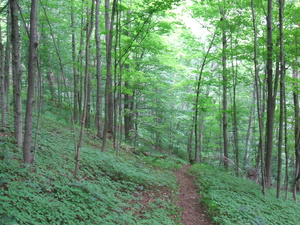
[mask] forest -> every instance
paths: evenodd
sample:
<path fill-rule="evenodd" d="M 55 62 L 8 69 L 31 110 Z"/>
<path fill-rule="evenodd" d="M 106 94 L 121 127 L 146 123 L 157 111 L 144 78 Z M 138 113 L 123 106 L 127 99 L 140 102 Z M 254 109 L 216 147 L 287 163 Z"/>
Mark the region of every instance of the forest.
<path fill-rule="evenodd" d="M 0 0 L 0 162 L 0 201 L 4 203 L 0 208 L 0 224 L 184 224 L 177 215 L 176 196 L 171 196 L 179 190 L 173 172 L 190 163 L 189 174 L 195 177 L 195 183 L 200 189 L 201 200 L 214 224 L 296 224 L 300 222 L 298 201 L 300 186 L 300 107 L 299 102 L 300 4 L 298 0 L 106 0 Z M 138 201 L 148 191 L 153 194 L 153 205 L 142 206 Z"/>

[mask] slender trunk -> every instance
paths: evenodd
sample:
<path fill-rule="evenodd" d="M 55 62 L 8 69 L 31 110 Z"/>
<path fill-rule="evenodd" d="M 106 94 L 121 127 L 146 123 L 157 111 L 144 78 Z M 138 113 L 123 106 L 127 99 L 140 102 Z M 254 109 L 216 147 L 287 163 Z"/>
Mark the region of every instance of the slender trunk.
<path fill-rule="evenodd" d="M 74 91 L 74 96 L 73 103 L 74 101 L 73 112 L 73 117 L 74 121 L 78 121 L 78 82 L 78 73 L 76 63 L 77 59 L 76 54 L 76 42 L 75 29 L 74 12 L 73 3 L 71 6 L 71 18 L 72 36 L 72 59 L 73 63 L 72 68 L 73 66 Z"/>
<path fill-rule="evenodd" d="M 86 108 L 87 106 L 86 113 L 86 119 L 85 124 L 86 128 L 89 128 L 90 127 L 90 123 L 91 103 L 91 88 L 90 73 L 89 69 L 90 65 L 90 41 L 92 32 L 94 28 L 94 1 L 93 1 L 90 16 L 88 13 L 87 17 L 91 16 L 90 17 L 90 20 L 87 21 L 86 28 L 86 37 L 85 56 L 85 80 L 86 84 L 84 84 L 84 88 L 85 86 L 86 90 L 84 90 L 85 95 L 87 95 L 85 98 L 87 102 L 86 103 Z"/>
<path fill-rule="evenodd" d="M 7 7 L 7 25 L 6 46 L 5 55 L 4 82 L 4 90 L 5 94 L 6 110 L 7 114 L 11 113 L 10 112 L 10 87 L 11 61 L 12 61 L 11 56 L 11 26 L 12 28 L 11 21 L 11 8 L 9 7 Z"/>
<path fill-rule="evenodd" d="M 38 20 L 37 16 L 38 10 L 38 0 L 31 0 L 30 27 L 30 42 L 29 47 L 28 70 L 28 80 L 27 101 L 26 106 L 25 129 L 25 133 L 23 147 L 23 153 L 24 163 L 30 164 L 32 159 L 31 156 L 31 149 L 32 129 L 33 110 L 34 102 L 35 78 L 36 74 L 37 62 L 37 52 L 36 54 L 38 44 L 37 33 L 38 24 L 37 20 Z"/>
<path fill-rule="evenodd" d="M 110 0 L 105 0 L 105 22 L 107 34 L 106 37 L 106 61 L 107 67 L 106 65 L 107 73 L 106 77 L 105 96 L 105 122 L 103 136 L 102 148 L 102 152 L 106 152 L 106 148 L 107 138 L 112 138 L 114 134 L 113 127 L 114 112 L 113 101 L 113 91 L 112 68 L 112 50 L 113 30 L 114 20 L 117 3 L 117 0 L 114 0 L 112 9 L 111 18 L 110 15 Z"/>
<path fill-rule="evenodd" d="M 254 88 L 252 96 L 253 102 L 253 106 L 251 108 L 250 116 L 248 126 L 246 140 L 246 151 L 244 160 L 245 166 L 246 167 L 250 166 L 249 165 L 249 161 L 251 145 L 251 140 L 252 128 L 254 120 L 255 110 L 255 100 L 256 96 L 255 92 L 255 88 Z"/>
<path fill-rule="evenodd" d="M 284 41 L 283 24 L 284 2 L 284 0 L 279 0 L 279 37 L 280 51 L 279 55 L 280 71 L 280 115 L 279 126 L 278 147 L 278 162 L 277 183 L 277 198 L 280 198 L 280 194 L 282 167 L 282 155 L 283 135 L 284 117 L 287 117 L 284 113 L 285 103 L 285 66 L 284 45 Z"/>
<path fill-rule="evenodd" d="M 227 75 L 227 37 L 225 25 L 223 25 L 222 30 L 222 73 L 223 89 L 222 110 L 222 118 L 223 138 L 223 146 L 224 166 L 227 171 L 228 169 L 228 162 L 229 158 L 228 151 L 228 120 L 227 115 L 228 117 L 227 108 L 228 108 L 227 103 L 227 84 L 228 80 Z M 225 15 L 224 14 L 223 9 L 220 9 L 221 19 L 222 22 L 226 21 Z"/>
<path fill-rule="evenodd" d="M 300 176 L 300 117 L 299 100 L 299 96 L 298 89 L 299 89 L 297 80 L 299 79 L 298 64 L 298 50 L 297 48 L 296 55 L 294 62 L 293 77 L 295 81 L 293 84 L 293 91 L 294 111 L 294 118 L 295 122 L 294 133 L 294 148 L 296 161 L 295 162 L 295 176 L 293 184 L 293 197 L 296 202 L 297 202 L 297 183 L 299 182 Z M 298 42 L 298 38 L 299 37 L 295 36 L 295 46 L 297 46 Z"/>
<path fill-rule="evenodd" d="M 259 139 L 258 154 L 256 165 L 256 170 L 258 170 L 259 166 L 259 162 L 261 159 L 261 165 L 262 185 L 262 191 L 265 196 L 265 175 L 263 155 L 263 108 L 261 105 L 261 99 L 260 80 L 259 76 L 258 57 L 258 37 L 256 16 L 254 0 L 251 1 L 252 16 L 254 39 L 254 55 L 253 60 L 254 58 L 255 79 L 256 98 L 257 100 L 257 112 L 259 127 Z"/>
<path fill-rule="evenodd" d="M 38 141 L 38 137 L 40 126 L 42 109 L 43 93 L 43 83 L 41 69 L 40 62 L 39 64 L 40 60 L 39 58 L 37 61 L 38 79 L 38 83 L 37 88 L 38 86 L 38 91 L 37 95 L 38 95 L 37 99 L 38 111 L 37 118 L 37 122 L 35 134 L 34 141 L 34 151 L 32 159 L 32 164 L 34 163 L 36 158 L 38 147 L 37 145 Z"/>
<path fill-rule="evenodd" d="M 285 117 L 284 134 L 285 140 L 284 138 L 285 146 L 285 199 L 288 199 L 289 187 L 289 154 L 288 137 L 288 130 L 287 113 L 287 107 L 288 106 L 284 105 L 284 111 Z M 284 97 L 284 102 L 286 102 L 286 94 Z"/>
<path fill-rule="evenodd" d="M 189 159 L 189 161 L 191 164 L 195 161 L 194 160 L 192 156 L 192 142 L 194 131 L 194 130 L 192 127 L 190 134 L 188 138 L 187 151 Z M 193 120 L 193 125 L 194 123 L 194 118 Z"/>
<path fill-rule="evenodd" d="M 90 18 L 90 21 L 87 22 L 86 33 L 86 66 L 85 71 L 84 92 L 84 103 L 83 112 L 81 120 L 81 125 L 80 134 L 76 150 L 75 159 L 75 163 L 74 176 L 76 179 L 79 171 L 80 163 L 81 158 L 80 157 L 82 144 L 83 140 L 84 130 L 87 114 L 88 106 L 88 96 L 89 86 L 88 88 L 89 82 L 89 49 L 90 39 L 92 32 L 93 28 L 94 0 L 92 3 Z"/>
<path fill-rule="evenodd" d="M 102 116 L 102 75 L 101 71 L 102 61 L 101 47 L 100 32 L 100 10 L 101 0 L 96 0 L 96 15 L 95 30 L 96 50 L 96 62 L 97 60 L 96 68 L 97 88 L 96 110 L 96 121 L 97 133 L 97 137 L 101 138 L 103 137 Z"/>
<path fill-rule="evenodd" d="M 272 0 L 268 0 L 267 26 L 267 63 L 266 67 L 267 79 L 267 90 L 268 95 L 267 100 L 267 110 L 266 133 L 266 137 L 265 152 L 266 150 L 265 159 L 265 172 L 266 170 L 265 178 L 266 186 L 269 187 L 272 185 L 272 161 L 273 139 L 274 127 L 275 105 L 275 101 L 277 92 L 278 78 L 278 74 L 277 73 L 274 82 L 273 79 L 273 68 L 272 70 L 273 62 L 273 54 L 272 21 Z"/>
<path fill-rule="evenodd" d="M 195 125 L 194 123 L 195 140 L 195 158 L 196 162 L 200 162 L 199 150 L 198 141 L 198 121 L 199 107 L 200 89 L 203 72 L 205 66 L 207 61 L 208 55 L 209 54 L 214 42 L 216 35 L 216 33 L 214 33 L 214 35 L 209 45 L 209 47 L 202 62 L 200 69 L 199 75 L 197 81 L 196 93 L 196 97 L 194 109 L 195 109 L 194 116 Z M 201 124 L 200 126 L 202 126 Z"/>
<path fill-rule="evenodd" d="M 232 69 L 232 78 L 233 96 L 233 100 L 232 98 L 233 104 L 233 125 L 232 123 L 233 129 L 233 140 L 234 144 L 235 160 L 235 165 L 236 175 L 238 176 L 240 175 L 239 160 L 239 140 L 238 123 L 237 112 L 236 95 L 237 79 L 237 74 L 238 66 L 237 68 L 238 63 L 236 62 L 235 64 L 237 65 L 234 65 L 233 48 L 234 50 L 233 43 L 233 38 L 231 34 L 231 47 L 232 51 L 231 55 Z"/>
<path fill-rule="evenodd" d="M 18 19 L 18 10 L 17 3 L 18 5 L 18 0 L 12 0 L 10 1 L 11 13 L 11 19 L 12 31 L 11 35 L 12 49 L 12 61 L 13 83 L 13 91 L 14 113 L 14 135 L 17 141 L 17 146 L 22 149 L 22 109 L 21 82 L 22 82 L 21 77 L 22 73 L 21 68 L 21 58 L 20 43 L 20 39 Z"/>
<path fill-rule="evenodd" d="M 5 92 L 5 79 L 4 75 L 5 69 L 5 60 L 4 45 L 2 41 L 2 34 L 1 25 L 0 28 L 0 86 L 1 94 L 0 92 L 1 112 L 2 115 L 1 120 L 1 124 L 2 128 L 5 128 L 6 126 L 7 121 L 6 120 L 6 111 Z M 1 19 L 0 21 L 1 23 Z"/>

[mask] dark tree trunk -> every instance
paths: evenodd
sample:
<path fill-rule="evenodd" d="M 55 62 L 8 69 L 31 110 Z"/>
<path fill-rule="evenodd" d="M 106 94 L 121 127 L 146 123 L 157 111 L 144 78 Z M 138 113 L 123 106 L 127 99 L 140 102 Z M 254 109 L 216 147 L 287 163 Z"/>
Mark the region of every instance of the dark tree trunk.
<path fill-rule="evenodd" d="M 11 26 L 12 28 L 11 21 L 11 10 L 9 6 L 7 9 L 7 28 L 6 47 L 5 57 L 4 80 L 4 90 L 5 94 L 6 110 L 7 114 L 11 113 L 10 112 L 10 90 L 11 64 L 12 59 L 11 58 Z"/>
<path fill-rule="evenodd" d="M 252 17 L 253 26 L 254 40 L 254 54 L 253 61 L 254 59 L 255 80 L 255 86 L 257 105 L 257 113 L 259 128 L 259 139 L 258 152 L 256 162 L 256 168 L 255 168 L 258 172 L 260 160 L 261 162 L 262 186 L 262 191 L 265 196 L 265 170 L 263 156 L 263 128 L 264 130 L 263 123 L 263 113 L 264 111 L 261 102 L 263 102 L 261 98 L 261 87 L 259 74 L 258 59 L 258 40 L 257 23 L 256 18 L 255 5 L 254 0 L 251 1 Z"/>
<path fill-rule="evenodd" d="M 275 88 L 276 84 L 274 84 L 274 90 L 273 87 L 273 54 L 272 21 L 272 0 L 268 0 L 267 26 L 267 61 L 266 65 L 267 81 L 267 91 L 268 95 L 267 100 L 267 114 L 266 129 L 265 160 L 265 172 L 266 170 L 265 178 L 266 186 L 269 187 L 272 185 L 272 161 L 273 139 L 274 126 L 275 104 L 275 100 L 276 92 Z"/>
<path fill-rule="evenodd" d="M 206 64 L 208 56 L 213 45 L 216 36 L 215 32 L 211 41 L 208 49 L 206 52 L 205 56 L 201 65 L 196 85 L 196 98 L 194 108 L 194 117 L 195 125 L 194 123 L 195 141 L 195 158 L 196 162 L 200 162 L 200 159 L 201 157 L 199 152 L 202 151 L 199 149 L 201 149 L 198 144 L 198 128 L 199 124 L 198 125 L 199 110 L 199 106 L 200 90 L 201 82 L 204 68 Z M 200 135 L 199 137 L 202 137 L 202 133 L 200 130 Z M 202 123 L 200 126 L 201 128 L 204 127 Z"/>
<path fill-rule="evenodd" d="M 13 91 L 14 113 L 14 135 L 17 141 L 17 146 L 22 149 L 22 115 L 21 82 L 21 77 L 22 73 L 21 68 L 21 58 L 20 43 L 20 39 L 18 19 L 18 0 L 12 0 L 10 1 L 11 13 L 11 22 L 12 28 L 11 32 L 12 52 L 12 62 L 13 84 Z"/>
<path fill-rule="evenodd" d="M 222 31 L 222 73 L 223 89 L 222 110 L 222 119 L 223 139 L 223 146 L 224 166 L 227 171 L 228 169 L 228 162 L 229 158 L 228 151 L 228 118 L 227 107 L 228 109 L 227 102 L 227 84 L 228 80 L 227 67 L 227 37 L 225 24 L 223 24 Z M 223 10 L 224 9 L 220 9 L 221 19 L 221 21 L 225 22 L 226 21 L 225 14 Z"/>
<path fill-rule="evenodd" d="M 4 45 L 2 41 L 2 31 L 0 26 L 0 89 L 1 91 L 0 96 L 0 100 L 1 106 L 0 104 L 1 110 L 1 116 L 2 114 L 1 121 L 1 125 L 4 129 L 5 128 L 7 123 L 6 118 L 6 111 L 5 92 L 5 79 L 4 75 L 5 69 L 5 58 Z"/>
<path fill-rule="evenodd" d="M 96 59 L 97 63 L 96 68 L 97 88 L 96 110 L 96 121 L 97 135 L 100 139 L 101 138 L 103 137 L 102 116 L 102 75 L 101 71 L 102 61 L 101 47 L 100 32 L 100 8 L 101 0 L 96 0 L 96 15 L 95 30 L 96 50 Z"/>
<path fill-rule="evenodd" d="M 110 0 L 105 0 L 105 23 L 107 35 L 106 36 L 106 61 L 107 67 L 106 65 L 107 72 L 106 76 L 105 95 L 105 122 L 103 136 L 102 149 L 103 153 L 106 149 L 107 138 L 112 138 L 114 134 L 113 127 L 114 111 L 113 90 L 112 67 L 112 50 L 113 30 L 114 20 L 117 3 L 117 0 L 113 0 L 113 6 L 111 12 L 111 17 L 110 14 Z"/>
<path fill-rule="evenodd" d="M 124 127 L 125 139 L 126 141 L 130 141 L 132 139 L 133 123 L 133 110 L 134 100 L 132 95 L 127 93 L 125 94 L 124 95 Z M 125 87 L 126 89 L 130 89 L 129 82 L 127 81 L 125 81 Z"/>
<path fill-rule="evenodd" d="M 255 111 L 255 98 L 256 100 L 255 88 L 254 88 L 252 96 L 253 102 L 253 106 L 251 108 L 250 116 L 248 126 L 246 138 L 246 150 L 244 160 L 244 164 L 246 168 L 249 166 L 249 160 L 251 152 L 250 153 L 251 145 L 252 127 L 253 126 Z"/>
<path fill-rule="evenodd" d="M 31 156 L 31 149 L 32 129 L 33 109 L 34 105 L 35 85 L 35 80 L 37 65 L 37 57 L 36 53 L 38 44 L 37 33 L 38 24 L 37 20 L 38 8 L 38 0 L 31 0 L 30 27 L 30 43 L 29 47 L 28 70 L 28 82 L 27 99 L 26 108 L 25 127 L 25 131 L 23 147 L 23 153 L 24 163 L 30 164 L 32 159 Z"/>
<path fill-rule="evenodd" d="M 280 80 L 280 115 L 279 126 L 278 147 L 278 162 L 277 183 L 277 198 L 280 198 L 281 181 L 282 167 L 282 153 L 283 139 L 283 135 L 284 117 L 286 116 L 284 112 L 285 104 L 285 64 L 284 47 L 284 43 L 283 24 L 284 2 L 284 0 L 279 0 L 279 41 L 280 47 L 279 60 L 280 68 L 279 66 Z"/>
<path fill-rule="evenodd" d="M 294 111 L 294 119 L 295 123 L 294 130 L 294 148 L 296 161 L 295 162 L 295 176 L 293 184 L 293 197 L 296 202 L 297 202 L 297 184 L 299 183 L 300 177 L 300 115 L 298 90 L 299 90 L 298 82 L 297 82 L 299 78 L 298 66 L 298 56 L 299 52 L 297 51 L 296 50 L 296 55 L 294 61 L 293 77 L 295 81 L 293 85 L 293 91 Z M 297 46 L 298 42 L 298 38 L 299 37 L 295 36 L 295 46 Z"/>
<path fill-rule="evenodd" d="M 84 103 L 82 116 L 81 121 L 80 135 L 79 138 L 76 150 L 75 159 L 75 167 L 74 172 L 73 174 L 76 179 L 77 177 L 80 166 L 80 157 L 82 144 L 83 140 L 84 130 L 86 119 L 88 107 L 88 98 L 89 92 L 88 94 L 89 88 L 88 89 L 89 81 L 89 67 L 88 69 L 89 63 L 89 49 L 88 51 L 91 36 L 93 28 L 94 8 L 94 2 L 93 0 L 90 15 L 90 21 L 87 22 L 86 33 L 86 66 L 85 70 L 84 91 L 84 96 L 83 103 Z"/>
<path fill-rule="evenodd" d="M 71 17 L 72 35 L 72 54 L 73 66 L 74 92 L 74 104 L 73 115 L 74 121 L 78 121 L 78 97 L 79 93 L 78 88 L 78 74 L 76 62 L 77 62 L 76 51 L 76 42 L 75 29 L 74 12 L 73 5 L 71 5 Z"/>
<path fill-rule="evenodd" d="M 86 89 L 85 91 L 84 89 L 85 98 L 87 102 L 86 103 L 86 108 L 87 106 L 86 113 L 86 118 L 85 125 L 88 129 L 90 127 L 90 123 L 91 103 L 91 89 L 90 72 L 89 67 L 90 69 L 90 41 L 92 32 L 94 28 L 94 1 L 92 4 L 92 8 L 90 14 L 88 12 L 86 16 L 91 18 L 87 21 L 86 28 L 86 37 L 85 56 L 85 82 L 84 86 Z"/>

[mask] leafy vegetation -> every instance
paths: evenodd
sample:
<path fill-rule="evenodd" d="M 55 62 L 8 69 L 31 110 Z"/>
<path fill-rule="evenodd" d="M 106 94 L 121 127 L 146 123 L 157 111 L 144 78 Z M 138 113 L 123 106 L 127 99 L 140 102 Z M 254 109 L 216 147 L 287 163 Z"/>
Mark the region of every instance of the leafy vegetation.
<path fill-rule="evenodd" d="M 176 180 L 172 172 L 150 169 L 150 165 L 162 165 L 155 158 L 138 156 L 126 151 L 121 152 L 122 157 L 116 157 L 114 151 L 101 153 L 97 147 L 100 141 L 86 135 L 84 148 L 82 153 L 81 170 L 78 179 L 74 179 L 72 174 L 74 163 L 74 152 L 72 145 L 72 136 L 67 126 L 55 120 L 53 115 L 43 118 L 43 128 L 39 134 L 39 145 L 35 164 L 30 166 L 22 164 L 21 150 L 15 147 L 10 131 L 1 132 L 1 158 L 0 171 L 0 199 L 1 203 L 0 224 L 124 224 L 175 224 L 177 208 L 172 200 L 164 196 L 159 196 L 147 205 L 142 204 L 143 195 L 151 190 L 155 190 L 163 187 L 173 190 L 172 194 L 176 194 Z M 170 167 L 174 167 L 170 159 Z"/>
<path fill-rule="evenodd" d="M 211 216 L 217 224 L 228 225 L 232 224 L 237 225 L 254 224 L 258 225 L 277 224 L 289 224 L 293 225 L 299 223 L 300 219 L 299 211 L 300 207 L 291 200 L 276 199 L 276 192 L 274 188 L 268 189 L 265 197 L 262 193 L 258 184 L 245 178 L 239 178 L 217 168 L 203 164 L 197 164 L 190 169 L 190 173 L 194 175 L 197 179 L 197 184 L 201 191 L 200 193 L 202 197 L 201 201 L 205 204 Z"/>

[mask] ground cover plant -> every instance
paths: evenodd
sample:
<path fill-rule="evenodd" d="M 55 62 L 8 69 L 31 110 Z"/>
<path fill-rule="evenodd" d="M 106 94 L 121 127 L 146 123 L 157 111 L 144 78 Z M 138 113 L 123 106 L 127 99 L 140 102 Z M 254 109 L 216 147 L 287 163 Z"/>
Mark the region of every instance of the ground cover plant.
<path fill-rule="evenodd" d="M 217 224 L 228 225 L 232 224 L 237 225 L 253 224 L 266 225 L 281 224 L 290 225 L 298 224 L 300 220 L 300 206 L 293 201 L 290 196 L 290 200 L 276 199 L 276 191 L 272 188 L 267 190 L 267 195 L 265 196 L 261 193 L 261 189 L 258 184 L 245 178 L 238 178 L 225 172 L 211 166 L 202 164 L 197 164 L 192 167 L 190 171 L 197 179 L 197 184 L 200 188 L 201 191 L 202 201 L 207 207 L 212 217 Z"/>
<path fill-rule="evenodd" d="M 39 131 L 39 140 L 37 156 L 34 164 L 26 167 L 22 162 L 22 153 L 20 149 L 14 147 L 14 140 L 9 129 L 1 132 L 0 171 L 0 224 L 176 224 L 178 211 L 171 197 L 162 195 L 158 196 L 143 204 L 143 199 L 147 193 L 162 189 L 170 189 L 172 194 L 176 195 L 176 179 L 172 172 L 150 168 L 148 162 L 129 152 L 121 152 L 121 157 L 116 157 L 114 151 L 109 151 L 105 153 L 101 153 L 98 147 L 99 141 L 88 134 L 86 135 L 82 155 L 80 171 L 78 179 L 74 179 L 72 175 L 74 167 L 74 146 L 72 138 L 72 133 L 65 124 L 57 121 L 53 115 L 43 118 L 43 129 Z"/>

